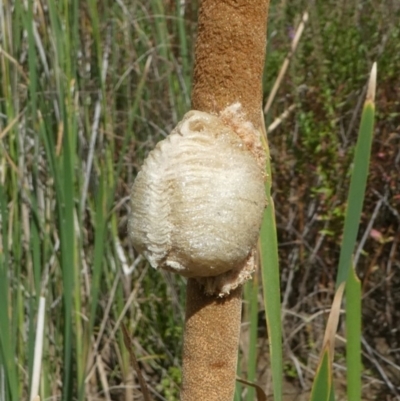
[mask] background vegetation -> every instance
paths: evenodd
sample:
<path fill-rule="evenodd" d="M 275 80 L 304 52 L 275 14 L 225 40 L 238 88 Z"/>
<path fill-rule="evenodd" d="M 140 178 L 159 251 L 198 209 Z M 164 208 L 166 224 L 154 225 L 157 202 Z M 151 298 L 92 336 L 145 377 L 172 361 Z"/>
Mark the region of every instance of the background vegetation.
<path fill-rule="evenodd" d="M 35 333 L 40 294 L 46 298 L 41 391 L 42 399 L 129 400 L 141 398 L 136 376 L 132 370 L 120 327 L 123 321 L 132 335 L 136 354 L 155 399 L 176 400 L 179 388 L 184 296 L 183 280 L 162 272 L 155 272 L 134 251 L 127 238 L 126 217 L 129 211 L 129 187 L 145 156 L 190 107 L 190 86 L 198 3 L 154 0 L 81 1 L 75 0 L 7 1 L 0 3 L 0 400 L 28 399 L 32 376 Z M 268 124 L 288 109 L 293 110 L 269 136 L 274 181 L 273 188 L 277 215 L 283 306 L 285 392 L 288 400 L 310 389 L 322 343 L 327 312 L 333 297 L 349 175 L 367 79 L 373 60 L 378 62 L 377 117 L 370 172 L 356 258 L 363 293 L 363 388 L 365 399 L 394 400 L 400 397 L 400 259 L 398 251 L 400 236 L 400 6 L 397 1 L 295 1 L 273 1 L 271 5 L 265 78 L 265 100 L 272 87 L 304 10 L 309 11 L 309 21 L 266 120 Z M 242 377 L 253 375 L 267 392 L 271 391 L 267 339 L 261 294 L 257 279 L 245 289 L 260 301 L 256 312 L 245 307 L 241 349 Z M 344 383 L 344 327 L 340 327 L 335 357 L 335 384 Z M 249 341 L 257 342 L 257 371 L 245 371 Z M 258 331 L 249 330 L 250 315 L 257 316 Z"/>

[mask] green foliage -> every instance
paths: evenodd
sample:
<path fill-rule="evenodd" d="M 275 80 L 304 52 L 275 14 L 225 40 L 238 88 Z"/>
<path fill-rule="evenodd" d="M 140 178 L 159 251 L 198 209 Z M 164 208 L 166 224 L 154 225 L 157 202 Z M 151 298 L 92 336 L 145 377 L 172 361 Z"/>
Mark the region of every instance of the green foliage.
<path fill-rule="evenodd" d="M 36 316 L 39 296 L 44 295 L 47 301 L 45 338 L 41 388 L 41 398 L 87 399 L 91 392 L 105 391 L 105 383 L 99 380 L 99 356 L 108 370 L 109 387 L 128 382 L 130 375 L 129 356 L 118 331 L 119 321 L 129 315 L 131 331 L 142 340 L 147 367 L 171 382 L 170 399 L 176 399 L 178 377 L 171 366 L 178 366 L 182 339 L 183 281 L 156 273 L 142 275 L 146 263 L 136 260 L 137 268 L 125 273 L 135 261 L 133 250 L 127 243 L 126 222 L 129 186 L 143 156 L 188 107 L 190 97 L 182 97 L 182 90 L 188 91 L 191 38 L 185 36 L 186 26 L 178 9 L 170 9 L 169 13 L 179 13 L 181 42 L 176 42 L 170 31 L 179 29 L 170 25 L 162 2 L 149 2 L 157 18 L 149 18 L 148 8 L 139 7 L 137 3 L 79 1 L 61 2 L 47 0 L 37 7 L 31 2 L 2 5 L 0 87 L 1 175 L 0 179 L 1 225 L 0 279 L 2 306 L 0 317 L 0 374 L 6 386 L 0 388 L 0 398 L 7 400 L 28 399 L 32 366 Z M 172 74 L 178 64 L 174 51 L 184 45 L 186 71 Z M 85 385 L 89 374 L 98 383 L 91 390 Z M 180 302 L 166 309 L 166 300 L 173 296 Z M 160 46 L 154 47 L 153 38 Z"/>
<path fill-rule="evenodd" d="M 361 318 L 362 314 L 361 309 L 361 301 L 362 297 L 361 290 L 361 284 L 353 267 L 349 270 L 349 276 L 347 280 L 346 289 L 346 354 L 347 376 L 347 396 L 348 400 L 361 400 L 362 393 L 361 391 L 362 387 L 361 378 L 362 374 L 361 351 Z"/>
<path fill-rule="evenodd" d="M 311 400 L 334 400 L 334 389 L 332 383 L 333 346 L 335 334 L 337 329 L 338 311 L 340 307 L 341 295 L 340 289 L 348 278 L 350 285 L 348 305 L 347 310 L 349 314 L 348 324 L 350 337 L 348 347 L 347 369 L 355 369 L 349 376 L 349 392 L 352 396 L 351 400 L 361 400 L 361 388 L 360 384 L 361 366 L 359 358 L 360 350 L 361 293 L 356 281 L 349 273 L 351 269 L 351 260 L 354 253 L 365 193 L 371 151 L 375 109 L 374 102 L 376 86 L 376 65 L 374 64 L 369 82 L 366 99 L 361 119 L 360 129 L 355 152 L 349 192 L 344 221 L 344 230 L 340 254 L 339 266 L 336 283 L 339 297 L 332 308 L 331 315 L 334 321 L 328 321 L 324 348 L 316 374 L 314 379 Z M 278 378 L 282 373 L 282 360 L 279 303 L 279 279 L 275 279 L 278 275 L 278 255 L 274 204 L 270 195 L 271 186 L 269 179 L 266 185 L 269 207 L 266 212 L 266 219 L 261 231 L 261 253 L 265 307 L 269 336 L 272 372 L 274 383 L 274 399 L 280 400 L 282 396 L 282 381 Z M 325 140 L 331 145 L 330 149 L 333 154 L 332 135 L 323 131 L 320 137 L 312 137 L 314 130 L 310 128 L 316 118 L 311 114 L 300 114 L 300 123 L 305 129 L 306 139 L 303 144 L 312 147 L 316 153 L 321 153 L 322 164 L 318 167 L 328 171 L 324 165 L 324 160 L 335 160 L 334 156 L 322 152 L 327 148 L 323 146 Z M 267 159 L 267 173 L 270 180 L 271 174 L 268 145 L 265 144 Z M 329 108 L 329 90 L 324 105 L 328 115 L 332 112 Z M 341 215 L 334 210 L 329 216 Z M 349 361 L 353 356 L 354 364 Z M 326 176 L 322 175 L 326 181 Z"/>
<path fill-rule="evenodd" d="M 270 350 L 272 375 L 273 381 L 274 399 L 277 401 L 282 401 L 282 376 L 283 372 L 282 353 L 282 336 L 281 317 L 280 284 L 277 234 L 275 218 L 275 211 L 273 199 L 271 195 L 271 184 L 272 182 L 269 150 L 266 142 L 264 147 L 267 155 L 267 172 L 268 178 L 266 182 L 266 193 L 268 205 L 265 212 L 260 234 L 261 252 L 262 288 L 263 286 L 264 303 L 266 314 L 268 335 Z"/>
<path fill-rule="evenodd" d="M 171 366 L 168 370 L 168 375 L 162 378 L 160 383 L 157 387 L 157 390 L 164 393 L 167 400 L 175 400 L 179 399 L 179 393 L 180 391 L 179 386 L 181 382 L 181 370 L 177 367 Z"/>
<path fill-rule="evenodd" d="M 329 350 L 327 347 L 324 351 L 321 357 L 320 363 L 317 370 L 315 377 L 312 391 L 310 401 L 329 401 L 331 392 L 332 382 L 332 374 L 331 357 L 329 354 Z"/>
<path fill-rule="evenodd" d="M 346 307 L 347 337 L 346 349 L 347 355 L 346 361 L 347 365 L 348 391 L 349 400 L 361 400 L 361 291 L 360 284 L 353 268 L 352 260 L 355 250 L 356 241 L 365 194 L 369 165 L 374 124 L 376 77 L 376 63 L 372 69 L 367 92 L 367 98 L 365 102 L 361 119 L 359 134 L 355 151 L 353 167 L 344 222 L 344 230 L 341 248 L 336 284 L 337 292 L 346 281 L 348 286 Z M 319 367 L 313 385 L 312 400 L 333 399 L 332 372 L 333 356 L 329 354 L 328 347 L 321 358 Z M 335 327 L 328 341 L 334 342 Z M 329 361 L 328 371 L 325 365 Z M 331 316 L 334 310 L 332 305 Z M 332 329 L 327 327 L 327 331 Z"/>
<path fill-rule="evenodd" d="M 374 99 L 367 99 L 363 111 L 361 121 L 359 134 L 354 157 L 354 164 L 349 191 L 346 215 L 344 225 L 344 230 L 340 256 L 339 263 L 339 269 L 336 284 L 337 288 L 343 282 L 347 280 L 351 266 L 351 261 L 355 246 L 359 227 L 367 180 L 372 142 L 372 138 L 374 126 L 374 116 L 375 112 Z M 373 95 L 375 97 L 375 82 L 374 84 Z M 375 81 L 376 79 L 376 70 L 375 72 Z"/>

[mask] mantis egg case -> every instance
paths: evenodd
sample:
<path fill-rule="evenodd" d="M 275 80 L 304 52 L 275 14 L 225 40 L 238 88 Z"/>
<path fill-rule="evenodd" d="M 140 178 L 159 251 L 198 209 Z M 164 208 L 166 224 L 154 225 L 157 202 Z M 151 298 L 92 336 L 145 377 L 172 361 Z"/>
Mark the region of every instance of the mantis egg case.
<path fill-rule="evenodd" d="M 197 111 L 189 111 L 166 139 L 158 143 L 154 150 L 150 152 L 135 180 L 132 190 L 131 205 L 132 210 L 129 222 L 129 231 L 135 248 L 146 257 L 154 268 L 163 268 L 180 274 L 187 277 L 207 277 L 216 276 L 243 265 L 248 258 L 258 239 L 264 208 L 266 204 L 262 171 L 251 153 L 236 133 L 217 116 Z"/>

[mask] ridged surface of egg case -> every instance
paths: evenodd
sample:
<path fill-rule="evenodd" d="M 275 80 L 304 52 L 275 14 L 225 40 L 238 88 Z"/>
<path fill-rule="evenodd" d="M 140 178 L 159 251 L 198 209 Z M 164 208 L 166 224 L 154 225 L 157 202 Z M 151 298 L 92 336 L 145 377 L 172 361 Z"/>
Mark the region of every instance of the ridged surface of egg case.
<path fill-rule="evenodd" d="M 231 128 L 222 122 L 219 117 L 197 111 L 190 111 L 165 140 L 159 142 L 147 158 L 133 185 L 131 199 L 132 212 L 129 222 L 129 230 L 135 248 L 147 258 L 153 267 L 167 269 L 188 277 L 206 277 L 215 276 L 237 267 L 245 262 L 258 239 L 265 202 L 264 181 L 262 172 L 254 158 L 243 142 Z"/>

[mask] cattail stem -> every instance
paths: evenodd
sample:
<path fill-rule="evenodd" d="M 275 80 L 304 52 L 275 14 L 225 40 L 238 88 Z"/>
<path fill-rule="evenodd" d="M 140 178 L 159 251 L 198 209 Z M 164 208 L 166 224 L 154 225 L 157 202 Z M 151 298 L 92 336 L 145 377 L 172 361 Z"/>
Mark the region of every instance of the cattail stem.
<path fill-rule="evenodd" d="M 257 128 L 261 128 L 262 86 L 262 76 L 265 56 L 267 20 L 269 0 L 202 0 L 200 7 L 192 99 L 193 109 L 217 115 L 229 105 L 240 102 L 247 119 Z M 205 295 L 202 288 L 195 279 L 188 279 L 183 359 L 183 383 L 181 395 L 181 401 L 232 401 L 234 397 L 236 370 L 241 317 L 241 287 L 235 290 L 225 298 L 219 299 Z"/>
<path fill-rule="evenodd" d="M 181 401 L 197 401 L 201 400 L 214 401 L 232 400 L 234 396 L 241 315 L 241 301 L 242 287 L 235 289 L 228 297 L 222 299 L 204 295 L 204 290 L 195 279 L 189 279 L 187 286 L 187 299 L 185 329 L 185 337 L 183 353 L 184 366 L 183 371 L 183 385 L 181 395 Z"/>
<path fill-rule="evenodd" d="M 193 83 L 192 100 L 192 109 L 208 112 L 212 114 L 218 114 L 225 108 L 233 103 L 240 102 L 249 119 L 257 129 L 261 126 L 260 112 L 262 105 L 262 77 L 264 65 L 266 45 L 266 34 L 269 0 L 203 0 L 200 4 Z"/>

